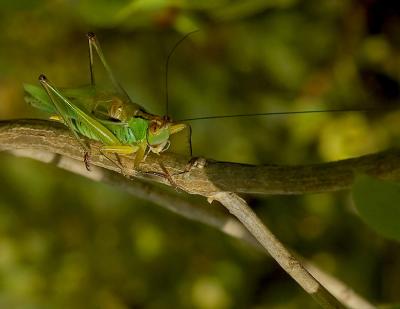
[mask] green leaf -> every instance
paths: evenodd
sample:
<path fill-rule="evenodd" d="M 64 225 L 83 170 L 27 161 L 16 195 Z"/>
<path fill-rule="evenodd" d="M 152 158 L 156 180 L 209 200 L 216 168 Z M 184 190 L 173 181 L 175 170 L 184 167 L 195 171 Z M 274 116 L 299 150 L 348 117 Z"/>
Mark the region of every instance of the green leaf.
<path fill-rule="evenodd" d="M 363 175 L 357 177 L 352 191 L 355 204 L 362 219 L 371 227 L 379 233 L 386 237 L 398 240 L 400 240 L 400 183 L 379 180 L 368 176 Z"/>

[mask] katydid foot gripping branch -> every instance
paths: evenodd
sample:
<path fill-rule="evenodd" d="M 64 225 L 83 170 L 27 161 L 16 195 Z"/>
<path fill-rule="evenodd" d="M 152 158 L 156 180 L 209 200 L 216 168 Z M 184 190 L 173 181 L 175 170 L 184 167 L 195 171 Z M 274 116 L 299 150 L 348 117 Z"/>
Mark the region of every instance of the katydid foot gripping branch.
<path fill-rule="evenodd" d="M 239 197 L 226 192 L 246 192 L 246 186 L 251 189 L 247 192 L 262 193 L 268 188 L 274 193 L 295 194 L 306 192 L 319 192 L 344 188 L 351 184 L 352 175 L 349 171 L 349 166 L 344 170 L 339 170 L 339 175 L 331 172 L 338 166 L 331 165 L 321 170 L 315 167 L 300 167 L 296 170 L 282 167 L 269 167 L 269 171 L 258 167 L 256 173 L 251 166 L 234 165 L 234 169 L 243 174 L 237 178 L 233 177 L 228 163 L 191 161 L 191 130 L 186 121 L 218 118 L 329 112 L 366 111 L 377 109 L 338 109 L 235 115 L 212 116 L 184 119 L 177 122 L 172 121 L 168 115 L 168 98 L 166 102 L 166 116 L 160 116 L 149 113 L 141 106 L 133 102 L 114 76 L 93 33 L 88 33 L 89 44 L 90 86 L 58 90 L 43 74 L 38 78 L 43 88 L 32 85 L 25 85 L 26 99 L 32 105 L 51 114 L 50 119 L 60 122 L 67 126 L 78 146 L 75 153 L 76 158 L 81 158 L 89 169 L 89 152 L 93 164 L 111 168 L 106 162 L 125 175 L 144 176 L 163 176 L 163 182 L 175 185 L 190 193 L 202 194 L 210 200 L 218 200 L 228 208 L 249 230 L 287 272 L 309 293 L 320 303 L 329 307 L 336 307 L 338 303 L 294 258 L 276 239 Z M 187 136 L 189 157 L 184 157 L 183 161 L 166 154 L 150 162 L 146 159 L 149 153 L 161 154 L 167 150 L 170 144 L 170 135 L 184 132 Z M 96 52 L 114 88 L 111 92 L 101 91 L 96 85 L 93 70 L 94 52 Z M 14 130 L 24 130 L 24 124 L 20 122 Z M 57 149 L 53 152 L 69 155 L 64 150 Z M 100 142 L 95 145 L 81 136 Z M 271 177 L 282 177 L 280 182 L 272 181 Z M 207 181 L 201 180 L 196 183 L 195 179 L 200 180 L 202 174 Z M 301 170 L 304 174 L 304 179 L 299 179 Z M 264 171 L 268 175 L 267 179 L 262 179 Z M 191 179 L 191 187 L 187 186 L 188 179 Z M 258 174 L 258 177 L 251 177 L 251 174 Z M 241 184 L 239 178 L 247 182 Z M 218 165 L 217 172 L 212 170 Z M 71 144 L 65 145 L 71 149 Z M 192 166 L 190 162 L 198 163 Z M 310 177 L 314 173 L 316 178 Z M 151 162 L 157 163 L 155 167 Z"/>

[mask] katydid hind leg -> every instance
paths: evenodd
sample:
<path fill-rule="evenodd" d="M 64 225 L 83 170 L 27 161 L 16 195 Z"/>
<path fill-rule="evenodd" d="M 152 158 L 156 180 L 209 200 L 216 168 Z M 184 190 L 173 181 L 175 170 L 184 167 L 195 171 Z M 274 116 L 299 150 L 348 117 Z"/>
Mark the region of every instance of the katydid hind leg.
<path fill-rule="evenodd" d="M 57 94 L 53 92 L 53 87 L 50 87 L 50 85 L 46 77 L 43 74 L 39 76 L 39 80 L 41 84 L 47 93 L 50 99 L 57 111 L 59 115 L 62 119 L 64 124 L 68 127 L 82 147 L 84 151 L 84 160 L 85 166 L 87 170 L 90 170 L 90 163 L 89 165 L 90 157 L 90 149 L 88 145 L 84 142 L 82 140 L 79 136 L 77 132 L 76 132 L 69 116 L 67 112 L 62 108 L 60 104 L 57 103 L 55 95 Z"/>
<path fill-rule="evenodd" d="M 93 67 L 94 65 L 93 48 L 93 47 L 90 41 L 90 36 L 88 35 L 92 35 L 92 33 L 88 33 L 87 35 L 88 39 L 88 45 L 89 63 L 89 69 L 91 86 L 94 87 L 95 85 L 95 79 Z"/>
<path fill-rule="evenodd" d="M 85 152 L 84 159 L 85 165 L 88 169 L 89 163 L 89 156 L 90 148 L 78 135 L 79 130 L 85 132 L 87 137 L 96 139 L 107 145 L 118 145 L 120 143 L 116 136 L 96 119 L 92 117 L 75 105 L 67 98 L 55 87 L 50 83 L 44 75 L 39 75 L 39 81 L 47 93 L 58 114 L 62 119 L 65 124 L 70 130 L 81 145 Z M 71 122 L 74 118 L 75 123 Z"/>
<path fill-rule="evenodd" d="M 77 136 L 78 136 L 76 131 L 81 132 L 86 132 L 85 136 L 100 141 L 106 145 L 119 145 L 120 142 L 116 136 L 105 126 L 97 119 L 90 115 L 73 103 L 67 98 L 55 87 L 48 81 L 44 75 L 41 75 L 39 79 L 42 85 L 47 92 L 55 108 L 66 124 L 73 132 Z M 72 121 L 74 119 L 74 124 Z"/>
<path fill-rule="evenodd" d="M 106 60 L 96 36 L 93 32 L 90 32 L 86 34 L 89 42 L 89 53 L 90 69 L 92 86 L 95 83 L 93 67 L 94 63 L 93 49 L 95 50 L 105 70 L 113 85 L 121 95 L 122 95 L 129 101 L 131 100 L 130 99 L 128 95 L 121 85 L 115 77 L 111 69 L 111 68 Z"/>

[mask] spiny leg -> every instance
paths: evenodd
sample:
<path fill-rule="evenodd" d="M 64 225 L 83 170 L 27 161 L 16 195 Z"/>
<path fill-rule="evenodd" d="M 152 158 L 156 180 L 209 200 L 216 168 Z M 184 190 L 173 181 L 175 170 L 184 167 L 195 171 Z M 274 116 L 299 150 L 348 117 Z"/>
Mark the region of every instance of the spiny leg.
<path fill-rule="evenodd" d="M 94 62 L 93 49 L 95 50 L 108 75 L 115 88 L 117 89 L 119 93 L 125 97 L 129 102 L 131 100 L 130 99 L 128 95 L 119 82 L 118 82 L 113 73 L 105 58 L 99 43 L 97 39 L 95 34 L 92 32 L 88 32 L 87 35 L 89 46 L 89 63 L 90 67 L 91 83 L 93 87 L 95 84 L 94 72 L 93 67 Z"/>
<path fill-rule="evenodd" d="M 88 171 L 90 171 L 90 149 L 88 145 L 82 141 L 78 134 L 75 130 L 71 120 L 63 109 L 57 103 L 55 96 L 54 98 L 54 93 L 58 94 L 54 91 L 54 89 L 50 84 L 44 74 L 39 75 L 39 80 L 41 84 L 47 93 L 63 122 L 70 130 L 73 134 L 84 150 L 84 160 L 85 166 Z"/>
<path fill-rule="evenodd" d="M 87 35 L 88 39 L 88 43 L 89 61 L 89 66 L 90 78 L 91 86 L 94 87 L 95 85 L 95 80 L 93 68 L 94 64 L 93 49 L 91 42 L 90 44 L 89 32 Z"/>

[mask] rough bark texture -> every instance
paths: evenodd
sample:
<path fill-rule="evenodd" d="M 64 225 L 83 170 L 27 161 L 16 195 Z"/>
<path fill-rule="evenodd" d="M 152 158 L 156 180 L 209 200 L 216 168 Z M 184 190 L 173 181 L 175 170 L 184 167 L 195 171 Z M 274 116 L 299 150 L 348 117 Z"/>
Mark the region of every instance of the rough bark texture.
<path fill-rule="evenodd" d="M 145 162 L 141 163 L 138 169 L 133 169 L 133 158 L 121 156 L 121 161 L 126 175 L 144 178 L 150 178 L 155 181 L 171 185 L 159 163 L 164 165 L 169 174 L 173 176 L 173 182 L 181 189 L 189 193 L 211 197 L 219 192 L 251 193 L 272 195 L 313 193 L 338 191 L 350 188 L 357 173 L 362 173 L 388 180 L 400 180 L 400 150 L 392 150 L 365 156 L 333 162 L 300 166 L 264 165 L 260 166 L 204 160 L 205 165 L 193 168 L 188 172 L 184 173 L 190 158 L 173 154 L 149 155 Z M 57 123 L 41 120 L 20 120 L 16 121 L 0 121 L 0 148 L 5 149 L 38 149 L 66 156 L 83 161 L 83 153 L 80 145 L 65 127 Z M 91 155 L 91 164 L 120 172 L 120 168 L 99 153 L 99 143 L 88 141 L 92 150 Z"/>

